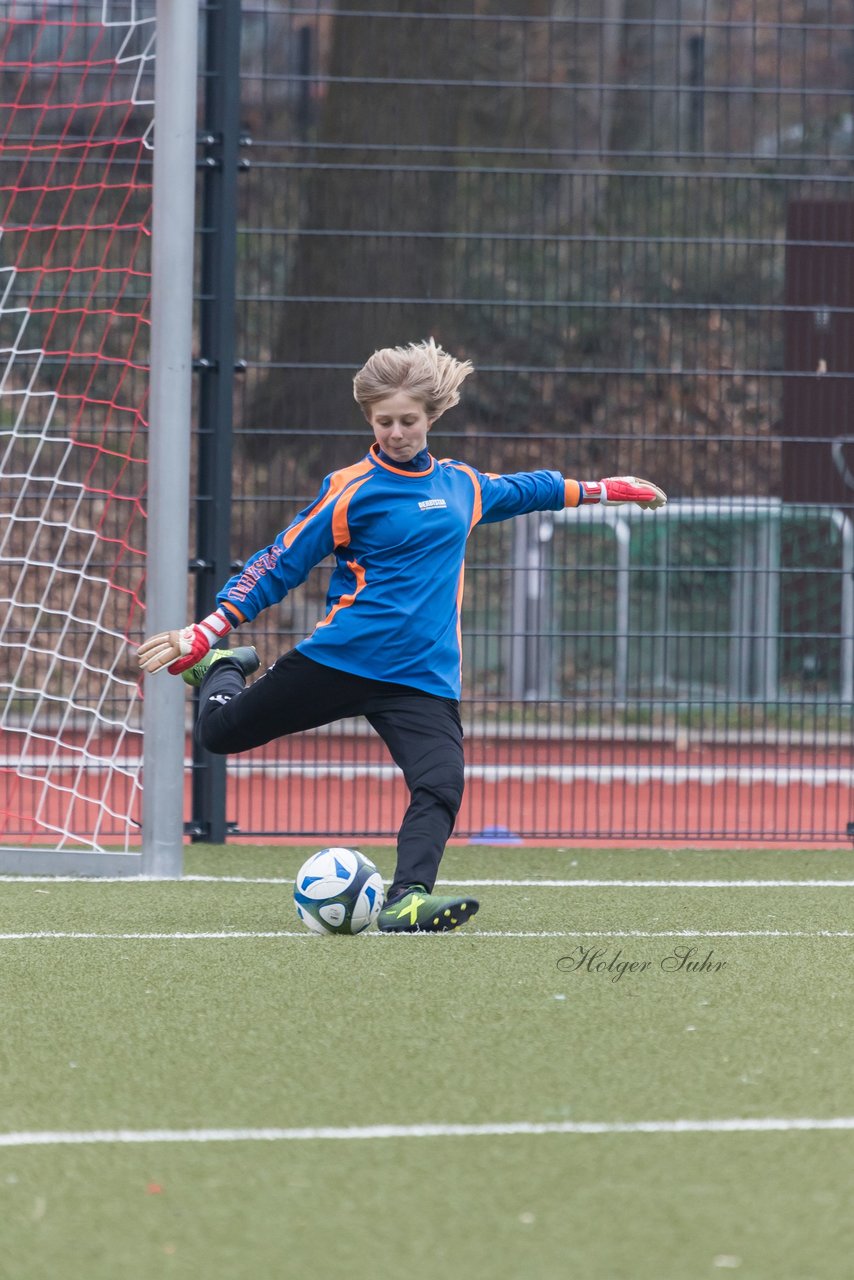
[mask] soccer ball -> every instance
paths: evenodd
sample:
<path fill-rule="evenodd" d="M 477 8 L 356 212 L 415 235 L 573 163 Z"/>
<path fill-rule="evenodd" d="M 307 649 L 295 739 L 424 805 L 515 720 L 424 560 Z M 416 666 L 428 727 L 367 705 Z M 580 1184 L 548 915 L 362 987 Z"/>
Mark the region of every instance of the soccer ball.
<path fill-rule="evenodd" d="M 316 933 L 355 934 L 362 932 L 375 920 L 383 904 L 385 895 L 382 879 L 377 867 L 357 850 L 332 846 L 313 854 L 301 867 L 296 877 L 294 896 L 297 914 L 307 928 Z"/>

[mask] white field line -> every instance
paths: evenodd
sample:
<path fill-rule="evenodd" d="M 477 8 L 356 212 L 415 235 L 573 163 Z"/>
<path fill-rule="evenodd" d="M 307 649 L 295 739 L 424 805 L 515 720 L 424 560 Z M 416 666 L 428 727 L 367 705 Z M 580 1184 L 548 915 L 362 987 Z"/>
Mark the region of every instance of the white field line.
<path fill-rule="evenodd" d="M 576 1136 L 601 1135 L 659 1135 L 849 1131 L 854 1130 L 854 1116 L 824 1118 L 798 1117 L 618 1122 L 522 1122 L 479 1124 L 435 1124 L 297 1128 L 233 1128 L 61 1131 L 27 1131 L 0 1133 L 0 1148 L 75 1145 L 316 1141 L 354 1141 L 423 1138 L 565 1135 Z"/>
<path fill-rule="evenodd" d="M 581 928 L 576 930 L 532 931 L 499 931 L 467 930 L 456 935 L 462 938 L 505 938 L 509 939 L 618 938 L 646 939 L 659 938 L 788 938 L 811 939 L 854 938 L 854 930 L 712 930 L 708 929 L 652 931 L 640 930 L 592 930 Z M 55 931 L 0 932 L 0 942 L 52 940 L 157 941 L 184 941 L 289 939 L 310 940 L 318 945 L 329 940 L 307 930 L 247 931 L 117 932 Z M 391 938 L 435 938 L 443 935 L 425 932 L 388 934 L 377 931 L 369 931 L 359 936 L 376 941 Z"/>
<path fill-rule="evenodd" d="M 473 887 L 499 887 L 522 888 L 536 887 L 561 888 L 698 888 L 704 889 L 737 888 L 825 888 L 854 887 L 854 880 L 830 879 L 809 879 L 803 880 L 781 879 L 744 879 L 740 880 L 718 879 L 651 880 L 647 879 L 542 879 L 520 880 L 501 879 L 439 880 L 436 886 L 468 888 Z"/>
<path fill-rule="evenodd" d="M 539 879 L 490 879 L 440 879 L 435 883 L 437 888 L 603 888 L 695 888 L 699 889 L 746 888 L 854 888 L 854 879 L 682 879 Z M 161 884 L 166 883 L 247 884 L 293 886 L 295 882 L 292 877 L 251 877 L 220 875 L 184 875 L 179 881 L 171 878 L 136 876 L 101 877 L 0 874 L 0 883 L 21 884 L 77 884 L 90 885 L 117 884 Z"/>

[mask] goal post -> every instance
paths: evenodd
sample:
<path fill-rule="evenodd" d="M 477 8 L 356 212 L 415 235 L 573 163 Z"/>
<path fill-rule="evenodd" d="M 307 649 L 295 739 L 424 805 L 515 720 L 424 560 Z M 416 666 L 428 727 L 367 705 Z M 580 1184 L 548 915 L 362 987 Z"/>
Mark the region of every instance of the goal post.
<path fill-rule="evenodd" d="M 150 396 L 147 607 L 146 628 L 150 634 L 173 627 L 186 611 L 189 538 L 190 427 L 192 364 L 193 250 L 195 204 L 197 7 L 195 0 L 157 0 L 158 53 L 156 62 L 153 197 L 151 374 Z M 184 756 L 185 689 L 182 682 L 163 677 L 146 683 L 143 726 L 144 766 L 142 874 L 180 877 L 183 865 Z"/>
<path fill-rule="evenodd" d="M 180 876 L 182 868 L 185 731 L 185 690 L 176 680 L 140 681 L 134 653 L 142 634 L 174 625 L 186 612 L 187 590 L 198 5 L 195 0 L 92 0 L 54 7 L 40 2 L 14 4 L 0 19 L 0 675 L 0 871 L 35 874 Z"/>

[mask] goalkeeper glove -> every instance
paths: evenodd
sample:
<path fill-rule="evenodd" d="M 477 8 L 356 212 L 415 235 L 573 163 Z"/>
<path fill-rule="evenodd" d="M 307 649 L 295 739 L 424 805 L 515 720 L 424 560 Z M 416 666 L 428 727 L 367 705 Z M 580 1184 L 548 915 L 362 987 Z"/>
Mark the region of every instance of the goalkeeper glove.
<path fill-rule="evenodd" d="M 218 640 L 226 636 L 234 626 L 224 609 L 220 608 L 199 623 L 192 624 L 180 630 L 173 630 L 160 633 L 144 641 L 138 650 L 139 666 L 150 675 L 166 666 L 171 674 L 178 675 L 195 665 Z"/>
<path fill-rule="evenodd" d="M 632 502 L 644 509 L 654 510 L 666 504 L 667 498 L 663 490 L 651 482 L 631 476 L 609 477 L 598 482 L 580 482 L 581 496 L 579 505 L 597 503 L 608 505 L 624 504 Z"/>

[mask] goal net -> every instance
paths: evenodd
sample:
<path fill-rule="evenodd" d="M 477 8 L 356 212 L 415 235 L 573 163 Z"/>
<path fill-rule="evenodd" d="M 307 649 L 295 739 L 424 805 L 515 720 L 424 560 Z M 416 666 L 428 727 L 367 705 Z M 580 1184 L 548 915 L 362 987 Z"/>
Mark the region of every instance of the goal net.
<path fill-rule="evenodd" d="M 133 652 L 140 633 L 145 563 L 146 410 L 148 379 L 154 3 L 12 1 L 0 18 L 0 632 L 0 844 L 26 849 L 126 850 L 139 842 L 142 741 L 141 699 Z"/>

